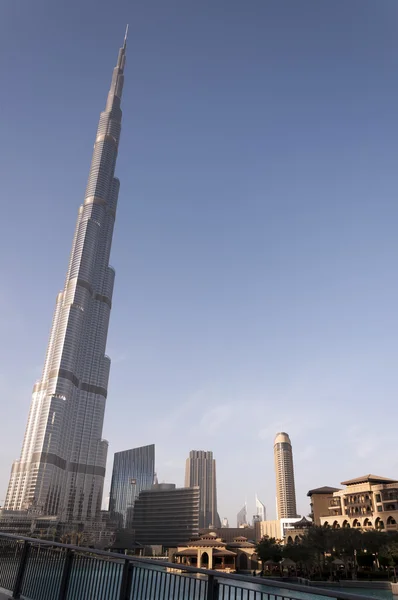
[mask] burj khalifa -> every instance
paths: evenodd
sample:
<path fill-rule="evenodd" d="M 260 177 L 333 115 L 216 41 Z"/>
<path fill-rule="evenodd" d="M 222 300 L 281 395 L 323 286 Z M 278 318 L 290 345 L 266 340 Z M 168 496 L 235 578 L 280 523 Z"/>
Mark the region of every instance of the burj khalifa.
<path fill-rule="evenodd" d="M 100 115 L 88 181 L 83 203 L 79 208 L 76 226 L 64 288 L 58 295 L 42 375 L 39 381 L 35 384 L 20 458 L 13 463 L 4 509 L 11 510 L 27 510 L 37 514 L 57 516 L 64 521 L 90 521 L 95 519 L 101 507 L 108 443 L 102 439 L 102 433 L 111 359 L 105 354 L 115 275 L 109 262 L 120 182 L 114 175 L 121 129 L 121 100 L 123 87 L 127 32 L 114 69 L 105 109 Z"/>

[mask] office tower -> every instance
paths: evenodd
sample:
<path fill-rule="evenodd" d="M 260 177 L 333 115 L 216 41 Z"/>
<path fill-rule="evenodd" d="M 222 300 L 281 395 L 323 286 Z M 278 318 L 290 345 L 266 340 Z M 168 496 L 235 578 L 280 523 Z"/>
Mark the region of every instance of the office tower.
<path fill-rule="evenodd" d="M 96 136 L 88 182 L 82 206 L 80 206 L 64 288 L 57 296 L 54 316 L 41 379 L 35 384 L 20 458 L 13 465 L 5 505 L 6 509 L 17 510 L 28 509 L 40 514 L 56 515 L 63 520 L 76 521 L 88 521 L 96 517 L 101 507 L 108 444 L 102 437 L 103 422 L 110 366 L 110 359 L 105 353 L 115 273 L 109 265 L 109 261 L 119 188 L 119 181 L 114 177 L 121 127 L 122 112 L 120 108 L 123 85 L 126 47 L 126 36 L 113 73 L 105 110 L 101 114 Z M 80 90 L 77 90 L 74 110 L 78 111 Z M 86 72 L 88 68 L 83 60 L 81 69 Z"/>
<path fill-rule="evenodd" d="M 224 517 L 221 522 L 221 527 L 224 528 L 229 528 L 229 523 L 227 518 L 225 517 Z"/>
<path fill-rule="evenodd" d="M 151 488 L 154 482 L 156 476 L 155 471 L 155 447 L 154 444 L 115 453 L 112 475 L 109 508 L 111 519 L 115 521 L 120 528 L 131 528 L 135 502 L 138 497 L 140 492 Z"/>
<path fill-rule="evenodd" d="M 185 487 L 190 487 L 199 486 L 200 490 L 200 508 L 199 525 L 200 529 L 207 528 L 211 526 L 220 527 L 220 522 L 217 510 L 216 475 L 216 462 L 211 451 L 198 451 L 194 450 L 190 452 L 189 457 L 186 461 L 185 483 Z"/>
<path fill-rule="evenodd" d="M 193 537 L 198 535 L 199 529 L 199 513 L 200 491 L 198 486 L 187 488 L 178 488 L 173 484 L 154 484 L 151 489 L 142 491 L 136 501 L 134 510 L 133 525 L 136 541 L 144 545 L 161 545 L 167 548 L 176 547 L 187 542 Z"/>
<path fill-rule="evenodd" d="M 293 518 L 297 517 L 296 501 L 294 475 L 292 447 L 288 433 L 281 432 L 276 435 L 274 443 L 274 454 L 276 478 L 277 504 L 277 519 L 289 518 Z"/>
<path fill-rule="evenodd" d="M 237 527 L 240 528 L 247 526 L 247 510 L 246 501 L 244 505 L 242 508 L 237 514 Z"/>
<path fill-rule="evenodd" d="M 258 499 L 257 495 L 255 496 L 256 512 L 256 520 L 261 521 L 265 521 L 266 519 L 266 508 L 264 504 Z"/>

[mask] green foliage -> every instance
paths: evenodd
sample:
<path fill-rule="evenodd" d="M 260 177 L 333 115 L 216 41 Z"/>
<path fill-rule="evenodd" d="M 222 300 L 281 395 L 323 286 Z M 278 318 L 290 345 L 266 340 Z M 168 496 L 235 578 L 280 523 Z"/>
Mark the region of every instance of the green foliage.
<path fill-rule="evenodd" d="M 308 545 L 313 548 L 315 552 L 319 555 L 323 555 L 326 553 L 331 551 L 333 546 L 332 535 L 332 530 L 328 528 L 317 526 L 313 526 L 308 530 L 308 534 L 305 536 L 305 540 Z"/>
<path fill-rule="evenodd" d="M 256 546 L 256 551 L 258 556 L 263 563 L 268 562 L 266 561 L 271 560 L 274 562 L 279 562 L 282 557 L 282 548 L 280 540 L 275 540 L 277 539 L 264 536 Z"/>
<path fill-rule="evenodd" d="M 363 541 L 364 535 L 358 529 L 346 528 L 331 530 L 332 534 L 331 539 L 333 546 L 332 551 L 342 558 L 354 558 L 355 553 L 363 549 Z"/>
<path fill-rule="evenodd" d="M 294 561 L 298 565 L 304 566 L 312 564 L 314 562 L 315 554 L 314 549 L 308 544 L 306 539 L 302 538 L 301 542 L 295 543 L 291 543 L 284 546 L 282 552 L 284 558 L 288 558 Z"/>
<path fill-rule="evenodd" d="M 379 565 L 394 568 L 398 565 L 398 533 L 389 533 L 372 530 L 364 532 L 358 529 L 350 528 L 333 529 L 326 527 L 312 526 L 300 540 L 283 546 L 280 540 L 266 536 L 257 544 L 256 551 L 262 562 L 272 561 L 278 563 L 284 558 L 294 561 L 296 568 L 314 578 L 328 578 L 337 565 L 333 562 L 337 558 L 344 563 L 346 572 L 350 570 L 356 571 L 356 565 L 369 570 L 375 568 Z M 385 571 L 383 576 L 389 576 Z M 371 575 L 376 575 L 374 570 Z"/>
<path fill-rule="evenodd" d="M 381 565 L 387 566 L 394 567 L 398 566 L 398 540 L 390 539 L 387 544 L 383 545 L 380 551 L 379 560 Z"/>
<path fill-rule="evenodd" d="M 363 533 L 363 549 L 367 551 L 367 553 L 376 554 L 380 552 L 381 548 L 383 548 L 389 540 L 389 534 L 384 533 L 376 530 L 370 530 Z"/>

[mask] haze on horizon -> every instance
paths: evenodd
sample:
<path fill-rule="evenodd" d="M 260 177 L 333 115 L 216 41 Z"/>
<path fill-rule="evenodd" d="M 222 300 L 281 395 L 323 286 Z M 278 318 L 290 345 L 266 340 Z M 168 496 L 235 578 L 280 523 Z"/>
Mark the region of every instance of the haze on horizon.
<path fill-rule="evenodd" d="M 398 5 L 392 0 L 310 0 L 226 1 L 201 3 L 116 0 L 112 7 L 102 0 L 73 1 L 64 6 L 45 0 L 30 3 L 5 0 L 0 9 L 0 72 L 2 80 L 0 172 L 2 187 L 2 233 L 0 309 L 0 378 L 3 401 L 3 426 L 0 450 L 0 504 L 4 501 L 12 460 L 19 456 L 34 382 L 42 368 L 56 293 L 63 286 L 77 210 L 84 194 L 97 121 L 109 88 L 109 78 L 128 21 L 130 26 L 123 105 L 123 129 L 117 168 L 121 186 L 111 262 L 117 270 L 107 353 L 113 358 L 103 436 L 110 441 L 107 475 L 108 488 L 114 452 L 155 442 L 158 479 L 183 485 L 185 460 L 192 449 L 212 450 L 217 463 L 218 511 L 235 526 L 236 515 L 247 497 L 249 518 L 255 512 L 254 493 L 266 504 L 268 519 L 275 515 L 274 437 L 277 431 L 288 431 L 293 445 L 298 512 L 309 514 L 308 489 L 324 485 L 338 486 L 341 481 L 368 473 L 398 478 L 396 446 L 398 331 L 398 286 L 396 277 L 398 198 Z"/>

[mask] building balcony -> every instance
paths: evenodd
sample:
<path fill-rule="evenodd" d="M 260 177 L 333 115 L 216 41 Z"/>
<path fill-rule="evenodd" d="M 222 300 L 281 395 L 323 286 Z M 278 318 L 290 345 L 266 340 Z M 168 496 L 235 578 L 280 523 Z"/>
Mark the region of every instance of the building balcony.
<path fill-rule="evenodd" d="M 383 496 L 381 500 L 382 503 L 385 504 L 391 504 L 398 503 L 398 495 L 394 495 L 390 497 Z"/>

